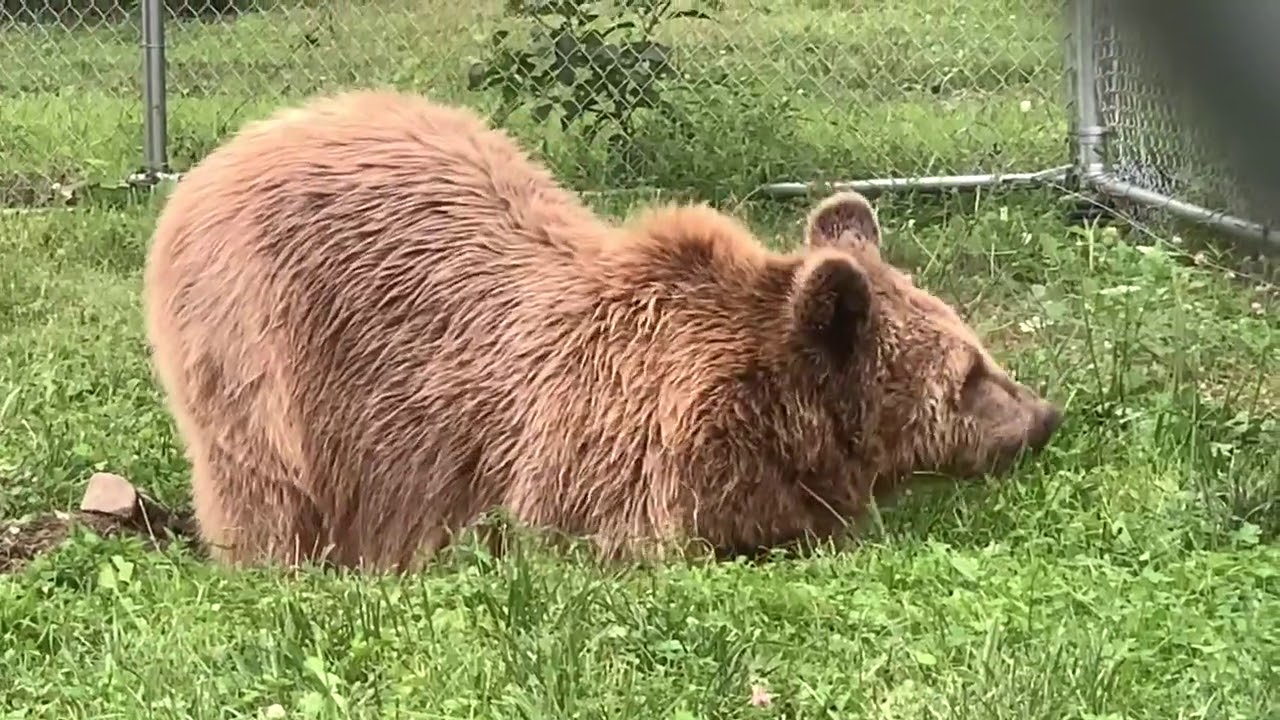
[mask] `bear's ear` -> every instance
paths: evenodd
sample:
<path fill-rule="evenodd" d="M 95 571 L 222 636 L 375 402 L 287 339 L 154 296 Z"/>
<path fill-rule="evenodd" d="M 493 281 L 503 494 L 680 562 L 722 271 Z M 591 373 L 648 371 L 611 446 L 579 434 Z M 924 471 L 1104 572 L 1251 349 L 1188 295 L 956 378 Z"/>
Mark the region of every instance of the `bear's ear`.
<path fill-rule="evenodd" d="M 844 249 L 855 249 L 867 245 L 879 247 L 881 240 L 881 230 L 876 213 L 866 198 L 857 192 L 848 191 L 835 194 L 827 198 L 812 209 L 807 218 L 806 241 L 810 247 L 838 247 Z"/>
<path fill-rule="evenodd" d="M 873 298 L 867 275 L 850 257 L 832 253 L 816 253 L 800 265 L 795 273 L 791 306 L 794 329 L 803 344 L 818 350 L 825 356 L 837 362 L 843 362 L 871 342 L 870 333 Z"/>

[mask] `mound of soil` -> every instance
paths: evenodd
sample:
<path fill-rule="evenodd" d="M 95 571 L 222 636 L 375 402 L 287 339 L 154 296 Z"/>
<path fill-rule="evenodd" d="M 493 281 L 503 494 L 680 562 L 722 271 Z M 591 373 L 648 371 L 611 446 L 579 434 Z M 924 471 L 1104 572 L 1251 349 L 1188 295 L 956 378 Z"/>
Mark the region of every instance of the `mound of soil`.
<path fill-rule="evenodd" d="M 190 540 L 195 547 L 197 535 L 191 514 L 167 509 L 136 490 L 131 502 L 121 503 L 107 511 L 95 506 L 91 499 L 94 483 L 91 479 L 91 488 L 81 509 L 75 513 L 54 512 L 19 521 L 0 522 L 0 575 L 17 572 L 34 559 L 58 546 L 79 525 L 104 538 L 131 535 L 141 538 L 145 546 L 151 549 L 162 549 L 177 539 Z M 112 476 L 118 490 L 122 487 L 132 491 L 132 487 L 116 476 Z"/>

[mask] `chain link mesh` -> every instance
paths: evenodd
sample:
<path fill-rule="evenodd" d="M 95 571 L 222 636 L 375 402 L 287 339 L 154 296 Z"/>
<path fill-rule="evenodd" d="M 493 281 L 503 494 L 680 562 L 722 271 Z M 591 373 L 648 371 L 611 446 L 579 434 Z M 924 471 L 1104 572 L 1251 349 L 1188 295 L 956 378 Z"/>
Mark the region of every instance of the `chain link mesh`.
<path fill-rule="evenodd" d="M 891 3 L 850 3 L 831 0 L 729 0 L 719 3 L 641 2 L 621 3 L 641 10 L 619 17 L 634 20 L 641 30 L 598 35 L 591 30 L 618 22 L 619 16 L 587 23 L 554 2 L 523 2 L 524 18 L 506 18 L 501 66 L 506 72 L 476 70 L 473 79 L 492 95 L 506 92 L 512 103 L 497 106 L 500 118 L 510 106 L 519 107 L 507 122 L 531 131 L 544 110 L 557 117 L 566 108 L 580 130 L 559 146 L 558 170 L 581 185 L 604 187 L 636 184 L 740 190 L 777 180 L 821 180 L 1037 169 L 1062 162 L 1065 127 L 1061 95 L 1061 16 L 1055 0 L 995 0 L 978 4 L 957 0 Z M 575 113 L 583 105 L 603 107 L 606 121 L 598 128 Z M 527 73 L 512 83 L 512 69 L 521 67 Z M 552 103 L 540 90 L 554 87 Z M 550 132 L 563 132 L 554 120 Z"/>
<path fill-rule="evenodd" d="M 1102 0 L 1095 5 L 1095 65 L 1098 80 L 1099 120 L 1106 133 L 1104 162 L 1110 174 L 1120 180 L 1174 199 L 1247 219 L 1255 215 L 1240 182 L 1215 149 L 1195 116 L 1195 109 L 1184 102 L 1180 93 L 1173 91 L 1158 63 L 1152 62 L 1150 48 L 1134 32 L 1131 24 L 1117 21 L 1118 0 Z M 1132 207 L 1125 210 L 1147 222 L 1170 219 L 1159 207 Z"/>
<path fill-rule="evenodd" d="M 316 92 L 356 86 L 394 86 L 483 109 L 541 153 L 565 181 L 583 190 L 643 186 L 740 191 L 767 182 L 1039 170 L 1065 162 L 1066 121 L 1061 91 L 1061 0 L 906 0 L 897 4 L 840 0 L 382 0 L 166 0 L 168 151 L 173 170 L 185 170 L 245 121 Z M 141 163 L 139 0 L 4 0 L 0 26 L 0 196 L 7 204 L 39 202 L 63 184 L 98 180 L 116 183 Z"/>
<path fill-rule="evenodd" d="M 589 190 L 643 186 L 741 192 L 768 182 L 1036 171 L 1067 163 L 1068 111 L 1062 90 L 1063 0 L 904 0 L 898 3 L 833 0 L 339 0 L 166 0 L 168 159 L 177 172 L 190 166 L 247 120 L 314 93 L 358 86 L 396 87 L 478 107 L 539 151 L 568 184 Z M 0 205 L 52 202 L 80 183 L 119 182 L 141 163 L 142 125 L 139 0 L 0 0 Z M 1105 12 L 1097 16 L 1097 58 L 1103 119 L 1111 131 L 1109 165 L 1120 178 L 1166 194 L 1235 211 L 1241 204 L 1228 175 L 1201 150 L 1202 143 L 1177 120 L 1169 96 L 1144 67 L 1138 44 L 1119 34 Z"/>
<path fill-rule="evenodd" d="M 493 2 L 468 3 L 454 0 L 274 0 L 221 0 L 222 7 L 213 7 L 205 0 L 177 0 L 170 3 L 171 15 L 179 13 L 200 19 L 178 23 L 171 18 L 166 25 L 169 152 L 172 169 L 180 171 L 192 165 L 247 120 L 263 116 L 282 105 L 298 101 L 313 93 L 365 86 L 397 87 L 449 101 L 465 101 L 465 58 L 478 47 L 474 34 L 491 21 Z"/>
<path fill-rule="evenodd" d="M 86 182 L 117 183 L 139 163 L 138 148 L 141 137 L 138 67 L 138 28 L 135 0 L 0 0 L 0 206 L 40 205 L 63 200 Z"/>

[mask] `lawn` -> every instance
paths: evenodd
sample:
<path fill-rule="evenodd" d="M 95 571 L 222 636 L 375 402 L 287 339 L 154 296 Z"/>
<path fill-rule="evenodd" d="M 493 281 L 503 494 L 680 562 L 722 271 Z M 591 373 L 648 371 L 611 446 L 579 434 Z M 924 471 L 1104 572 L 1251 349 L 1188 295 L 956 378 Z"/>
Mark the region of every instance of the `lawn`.
<path fill-rule="evenodd" d="M 891 257 L 958 306 L 1018 376 L 1066 405 L 1069 419 L 1047 453 L 1002 481 L 922 488 L 871 518 L 855 549 L 757 565 L 673 563 L 659 568 L 603 568 L 533 548 L 501 562 L 463 552 L 412 578 L 373 578 L 315 572 L 231 571 L 210 566 L 180 544 L 152 552 L 133 537 L 102 539 L 84 531 L 0 580 L 0 718 L 132 717 L 719 718 L 1227 719 L 1280 717 L 1280 307 L 1273 289 L 1173 235 L 1067 226 L 1052 193 L 880 198 Z M 971 9 L 957 1 L 870 4 L 796 0 L 768 5 L 728 29 L 681 31 L 700 67 L 738 64 L 742 87 L 707 91 L 708 110 L 689 113 L 679 134 L 655 120 L 642 128 L 655 161 L 643 172 L 523 125 L 518 130 L 579 188 L 658 183 L 715 192 L 773 245 L 796 242 L 806 205 L 735 201 L 731 195 L 763 179 L 1048 166 L 1063 163 L 1053 36 L 1010 0 Z M 142 257 L 162 198 L 98 199 L 51 212 L 0 212 L 0 518 L 12 523 L 75 506 L 93 471 L 119 472 L 172 507 L 187 503 L 187 468 L 148 368 L 138 306 Z M 239 122 L 326 83 L 396 83 L 467 101 L 460 54 L 482 23 L 448 4 L 392 0 L 376 13 L 310 10 L 246 17 L 222 29 L 173 27 L 173 155 L 179 168 L 198 158 Z M 49 179 L 113 182 L 137 165 L 139 137 L 130 96 L 138 51 L 125 34 L 0 30 L 0 171 L 16 199 L 39 200 Z M 331 52 L 289 50 L 279 39 L 339 12 L 356 31 L 334 35 Z M 16 46 L 45 63 L 20 86 L 5 78 Z M 602 212 L 624 215 L 648 198 L 596 198 Z M 804 121 L 780 125 L 769 109 L 787 98 Z M 404 19 L 413 5 L 436 13 L 427 33 Z M 760 113 L 714 105 L 744 98 L 764 99 Z M 953 9 L 971 20 L 940 22 Z"/>

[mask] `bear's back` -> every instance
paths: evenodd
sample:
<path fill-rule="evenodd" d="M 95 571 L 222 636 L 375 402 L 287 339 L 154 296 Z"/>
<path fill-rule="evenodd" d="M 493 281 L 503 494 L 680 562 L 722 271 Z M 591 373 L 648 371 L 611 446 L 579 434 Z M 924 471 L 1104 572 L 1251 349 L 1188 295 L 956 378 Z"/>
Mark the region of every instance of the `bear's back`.
<path fill-rule="evenodd" d="M 535 163 L 502 131 L 490 129 L 472 112 L 405 95 L 364 91 L 317 99 L 249 125 L 190 172 L 170 200 L 175 216 L 221 230 L 214 232 L 164 232 L 175 254 L 192 244 L 191 252 L 223 251 L 263 267 L 272 280 L 300 283 L 290 290 L 318 290 L 325 282 L 338 292 L 366 287 L 377 296 L 392 295 L 405 285 L 455 273 L 462 267 L 493 267 L 509 275 L 535 265 L 543 273 L 600 240 L 599 222 L 573 195 L 563 190 L 543 167 Z M 548 234 L 545 229 L 559 225 L 585 229 L 577 237 Z"/>
<path fill-rule="evenodd" d="M 365 91 L 319 99 L 248 126 L 183 178 L 158 229 L 154 253 L 183 275 L 184 294 L 206 309 L 223 297 L 227 314 L 252 314 L 235 322 L 250 335 L 269 334 L 269 326 L 287 328 L 287 352 L 326 364 L 326 387 L 355 372 L 364 384 L 380 370 L 400 371 L 391 357 L 408 366 L 414 354 L 446 347 L 471 357 L 499 351 L 490 345 L 505 334 L 479 332 L 472 322 L 508 327 L 569 304 L 575 294 L 579 257 L 589 256 L 610 230 L 502 132 L 489 129 L 472 112 L 404 95 Z"/>

